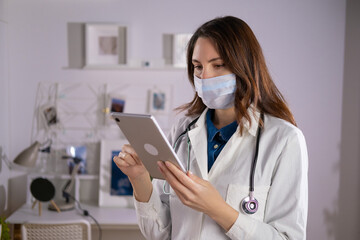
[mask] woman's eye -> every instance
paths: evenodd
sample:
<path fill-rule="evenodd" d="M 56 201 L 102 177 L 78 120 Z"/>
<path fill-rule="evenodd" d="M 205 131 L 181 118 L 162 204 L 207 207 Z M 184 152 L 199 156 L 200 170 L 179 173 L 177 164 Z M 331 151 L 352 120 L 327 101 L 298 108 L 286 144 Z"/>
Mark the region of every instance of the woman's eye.
<path fill-rule="evenodd" d="M 202 68 L 202 66 L 196 65 L 194 65 L 194 69 L 201 70 Z"/>
<path fill-rule="evenodd" d="M 226 66 L 223 64 L 219 64 L 214 66 L 217 68 L 220 68 Z"/>

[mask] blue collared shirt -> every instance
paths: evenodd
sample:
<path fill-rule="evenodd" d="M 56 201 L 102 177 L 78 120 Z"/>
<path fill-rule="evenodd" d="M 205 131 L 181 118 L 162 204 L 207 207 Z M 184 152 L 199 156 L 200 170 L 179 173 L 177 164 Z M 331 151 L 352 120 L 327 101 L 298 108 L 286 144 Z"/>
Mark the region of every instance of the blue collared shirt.
<path fill-rule="evenodd" d="M 224 127 L 220 129 L 216 128 L 211 120 L 214 114 L 214 110 L 210 108 L 206 114 L 206 116 L 207 136 L 208 142 L 208 170 L 209 172 L 216 159 L 227 142 L 235 132 L 237 128 L 238 125 L 236 121 L 235 121 Z"/>

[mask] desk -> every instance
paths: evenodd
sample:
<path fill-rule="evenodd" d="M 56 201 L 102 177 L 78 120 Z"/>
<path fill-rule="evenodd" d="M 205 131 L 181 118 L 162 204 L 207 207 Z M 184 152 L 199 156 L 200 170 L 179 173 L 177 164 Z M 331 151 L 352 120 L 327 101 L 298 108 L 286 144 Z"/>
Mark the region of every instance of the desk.
<path fill-rule="evenodd" d="M 102 229 L 102 240 L 121 239 L 145 239 L 140 232 L 137 222 L 135 209 L 127 208 L 114 208 L 100 207 L 93 205 L 81 204 L 82 208 L 87 210 L 99 223 Z M 33 210 L 30 204 L 25 204 L 13 213 L 7 220 L 11 224 L 22 224 L 30 222 L 50 222 L 53 220 L 69 220 L 84 219 L 89 221 L 92 227 L 92 239 L 98 239 L 98 228 L 94 221 L 89 217 L 83 216 L 80 210 L 62 211 L 64 212 L 59 213 L 55 211 L 49 211 L 47 208 L 48 204 L 43 202 L 42 215 L 39 217 L 38 204 Z"/>

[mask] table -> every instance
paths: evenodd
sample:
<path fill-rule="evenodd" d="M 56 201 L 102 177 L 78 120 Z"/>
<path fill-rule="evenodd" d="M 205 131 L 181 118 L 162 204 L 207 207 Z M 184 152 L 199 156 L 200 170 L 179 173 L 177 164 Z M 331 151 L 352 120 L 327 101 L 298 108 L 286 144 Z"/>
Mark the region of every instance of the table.
<path fill-rule="evenodd" d="M 137 222 L 135 209 L 130 208 L 100 207 L 89 204 L 81 204 L 81 207 L 89 212 L 99 223 L 102 229 L 102 239 L 106 240 L 115 239 L 145 239 L 141 234 Z M 6 219 L 11 224 L 21 224 L 35 222 L 47 222 L 63 220 L 69 220 L 84 219 L 89 221 L 92 227 L 92 238 L 97 240 L 98 234 L 98 228 L 94 221 L 89 216 L 83 216 L 81 211 L 77 209 L 61 212 L 51 211 L 47 209 L 48 203 L 42 203 L 42 215 L 39 217 L 38 205 L 36 205 L 33 210 L 31 204 L 25 204 L 22 206 Z"/>

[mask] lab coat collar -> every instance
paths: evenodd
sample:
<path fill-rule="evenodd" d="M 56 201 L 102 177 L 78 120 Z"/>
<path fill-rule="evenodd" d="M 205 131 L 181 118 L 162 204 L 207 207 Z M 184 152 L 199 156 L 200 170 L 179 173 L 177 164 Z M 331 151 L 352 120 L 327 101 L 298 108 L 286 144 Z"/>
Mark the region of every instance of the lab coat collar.
<path fill-rule="evenodd" d="M 196 122 L 193 127 L 188 133 L 191 143 L 196 159 L 198 165 L 200 170 L 201 176 L 203 179 L 208 180 L 208 175 L 207 166 L 208 162 L 207 145 L 207 141 L 205 141 L 207 138 L 207 131 L 205 122 L 208 109 L 205 109 Z M 248 109 L 249 114 L 251 119 L 251 127 L 249 122 L 244 118 L 242 120 L 247 122 L 244 122 L 244 130 L 248 132 L 255 137 L 257 132 L 258 124 L 260 117 L 260 112 L 251 105 Z M 239 126 L 234 134 L 239 135 Z M 234 138 L 232 137 L 229 141 L 230 141 Z M 237 136 L 234 137 L 237 138 Z"/>
<path fill-rule="evenodd" d="M 250 117 L 251 121 L 251 125 L 250 127 L 250 122 L 248 121 L 244 118 L 242 120 L 244 123 L 244 129 L 248 130 L 249 133 L 255 137 L 256 136 L 259 123 L 260 115 L 260 111 L 256 108 L 255 108 L 253 104 L 251 104 L 248 109 L 247 111 Z"/>
<path fill-rule="evenodd" d="M 239 125 L 236 131 L 229 140 L 224 147 L 218 156 L 208 175 L 209 182 L 213 180 L 223 173 L 223 169 L 231 168 L 231 166 L 236 159 L 238 155 L 239 150 L 241 147 L 243 139 L 248 135 L 250 137 L 256 138 L 257 130 L 259 122 L 258 123 L 260 116 L 260 112 L 258 111 L 251 105 L 248 109 L 248 113 L 250 117 L 251 121 L 251 127 L 250 122 L 243 118 L 242 121 L 246 121 L 244 123 L 243 135 L 240 135 L 240 128 Z"/>
<path fill-rule="evenodd" d="M 195 124 L 195 127 L 188 132 L 188 135 L 190 139 L 191 143 L 192 149 L 195 155 L 196 162 L 198 165 L 202 179 L 208 180 L 207 161 L 207 132 L 205 123 L 206 113 L 209 109 L 205 109 L 198 119 Z"/>

